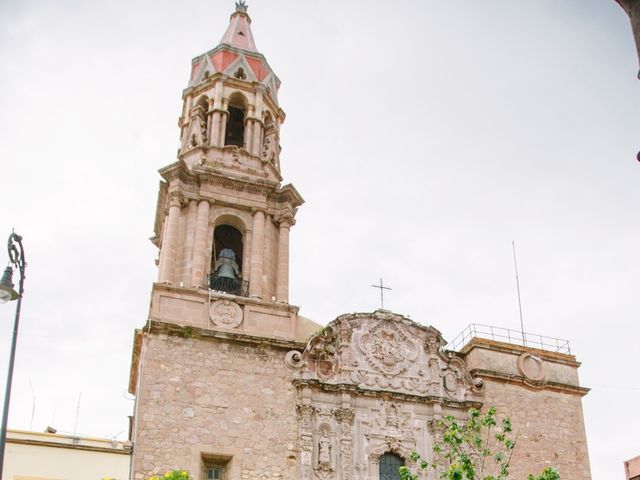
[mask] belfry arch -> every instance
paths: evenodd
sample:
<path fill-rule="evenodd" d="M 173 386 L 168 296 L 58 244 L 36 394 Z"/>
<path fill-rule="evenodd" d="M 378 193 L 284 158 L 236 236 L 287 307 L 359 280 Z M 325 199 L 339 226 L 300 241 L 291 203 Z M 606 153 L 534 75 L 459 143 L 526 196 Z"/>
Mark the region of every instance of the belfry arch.
<path fill-rule="evenodd" d="M 245 124 L 247 109 L 247 104 L 246 100 L 242 94 L 235 92 L 229 99 L 227 120 L 225 134 L 225 140 L 224 145 L 234 145 L 240 147 L 245 146 Z"/>
<path fill-rule="evenodd" d="M 245 238 L 246 230 L 244 225 L 238 218 L 228 215 L 222 215 L 216 222 L 213 232 L 209 281 L 209 287 L 214 290 L 235 294 L 241 292 L 244 281 L 243 262 L 245 254 Z"/>

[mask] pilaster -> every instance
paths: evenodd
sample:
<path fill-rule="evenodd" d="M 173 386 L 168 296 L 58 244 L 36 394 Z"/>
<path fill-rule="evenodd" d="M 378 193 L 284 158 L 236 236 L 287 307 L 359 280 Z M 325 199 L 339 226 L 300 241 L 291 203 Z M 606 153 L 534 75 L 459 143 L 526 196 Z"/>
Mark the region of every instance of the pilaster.
<path fill-rule="evenodd" d="M 210 204 L 208 200 L 203 199 L 199 202 L 198 206 L 195 233 L 193 258 L 192 262 L 191 287 L 205 287 L 206 261 L 208 255 L 207 248 L 209 244 L 209 216 Z"/>
<path fill-rule="evenodd" d="M 288 303 L 289 285 L 289 238 L 290 228 L 295 222 L 291 216 L 287 216 L 280 218 L 279 223 L 277 271 L 276 301 L 282 303 Z"/>
<path fill-rule="evenodd" d="M 163 235 L 163 239 L 160 259 L 159 276 L 158 281 L 162 283 L 173 283 L 174 281 L 177 251 L 180 215 L 182 199 L 181 193 L 177 190 L 169 191 L 169 210 Z"/>
<path fill-rule="evenodd" d="M 250 296 L 261 298 L 263 291 L 263 265 L 264 257 L 264 235 L 265 213 L 261 209 L 256 209 L 253 214 L 253 228 L 252 243 L 251 266 L 250 284 L 249 289 Z"/>

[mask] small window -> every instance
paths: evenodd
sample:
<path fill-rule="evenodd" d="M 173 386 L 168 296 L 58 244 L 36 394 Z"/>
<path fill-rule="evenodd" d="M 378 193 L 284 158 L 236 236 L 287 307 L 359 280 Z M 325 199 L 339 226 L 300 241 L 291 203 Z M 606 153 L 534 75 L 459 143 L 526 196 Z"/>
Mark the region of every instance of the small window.
<path fill-rule="evenodd" d="M 206 480 L 224 480 L 223 474 L 224 472 L 224 468 L 220 466 L 207 466 L 206 469 Z"/>

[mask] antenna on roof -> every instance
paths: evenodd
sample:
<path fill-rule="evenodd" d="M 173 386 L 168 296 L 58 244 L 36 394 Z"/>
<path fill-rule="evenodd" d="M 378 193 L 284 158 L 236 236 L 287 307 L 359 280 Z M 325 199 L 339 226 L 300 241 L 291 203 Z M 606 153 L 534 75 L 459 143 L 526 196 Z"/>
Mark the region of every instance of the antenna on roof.
<path fill-rule="evenodd" d="M 523 346 L 526 346 L 526 341 L 523 323 L 523 319 L 521 298 L 518 272 L 516 254 L 515 241 L 512 241 L 513 256 L 514 262 L 516 282 L 519 311 L 521 330 L 522 336 Z"/>
<path fill-rule="evenodd" d="M 73 434 L 75 435 L 77 432 L 77 428 L 78 420 L 80 409 L 81 397 L 82 393 L 80 392 L 79 394 L 76 412 L 74 427 Z"/>
<path fill-rule="evenodd" d="M 33 423 L 35 414 L 36 404 L 36 400 L 35 393 L 31 380 L 31 378 L 29 378 L 29 385 L 31 390 L 32 396 L 32 408 L 31 415 L 29 431 L 33 431 Z"/>

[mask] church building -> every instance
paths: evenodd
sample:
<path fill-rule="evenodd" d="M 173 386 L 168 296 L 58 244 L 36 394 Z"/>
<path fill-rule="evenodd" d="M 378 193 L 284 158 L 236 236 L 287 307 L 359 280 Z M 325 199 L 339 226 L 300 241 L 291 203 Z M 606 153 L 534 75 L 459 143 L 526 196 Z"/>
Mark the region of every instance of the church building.
<path fill-rule="evenodd" d="M 581 400 L 588 390 L 580 386 L 577 371 L 579 364 L 564 343 L 515 341 L 508 335 L 483 335 L 476 327 L 450 347 L 437 329 L 386 310 L 341 315 L 324 327 L 299 315 L 299 307 L 289 304 L 289 233 L 303 198 L 293 185 L 283 182 L 280 163 L 280 131 L 286 116 L 278 101 L 280 80 L 255 45 L 246 4 L 241 0 L 232 14 L 228 27 L 217 47 L 193 59 L 179 123 L 181 144 L 176 161 L 162 168 L 153 242 L 159 249 L 158 280 L 153 284 L 148 321 L 135 333 L 129 389 L 136 398 L 132 432 L 133 451 L 131 479 L 140 480 L 175 469 L 189 471 L 195 480 L 395 480 L 400 465 L 411 465 L 410 453 L 414 451 L 431 460 L 434 445 L 441 437 L 438 420 L 449 414 L 464 420 L 470 407 L 496 406 L 500 415 L 510 416 L 518 436 L 510 477 L 519 480 L 548 466 L 557 466 L 564 480 L 589 480 L 590 472 Z M 420 478 L 436 478 L 432 471 Z"/>

